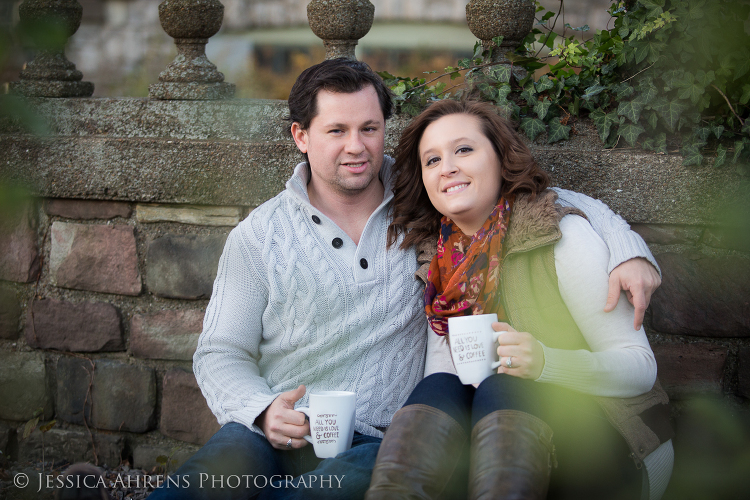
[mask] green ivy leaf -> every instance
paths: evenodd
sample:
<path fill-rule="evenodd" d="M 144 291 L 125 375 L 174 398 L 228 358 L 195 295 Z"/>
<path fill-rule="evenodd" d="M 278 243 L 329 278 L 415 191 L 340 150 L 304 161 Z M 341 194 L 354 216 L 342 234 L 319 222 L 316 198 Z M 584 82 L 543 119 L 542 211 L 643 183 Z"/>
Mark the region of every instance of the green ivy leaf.
<path fill-rule="evenodd" d="M 717 139 L 720 139 L 725 128 L 721 125 L 713 125 L 712 124 L 711 129 Z"/>
<path fill-rule="evenodd" d="M 624 116 L 628 119 L 633 123 L 638 123 L 641 112 L 645 106 L 645 103 L 644 103 L 638 99 L 636 99 L 629 101 L 621 102 L 618 107 L 617 114 L 621 116 Z"/>
<path fill-rule="evenodd" d="M 597 84 L 591 86 L 586 89 L 582 99 L 587 100 L 599 94 L 607 88 L 607 87 Z"/>
<path fill-rule="evenodd" d="M 695 135 L 699 138 L 701 142 L 706 143 L 712 131 L 711 128 L 707 127 L 698 127 L 698 128 L 694 130 Z"/>
<path fill-rule="evenodd" d="M 612 125 L 618 124 L 618 120 L 616 112 L 612 112 L 608 114 L 599 109 L 591 113 L 590 116 L 596 125 L 598 133 L 602 141 L 606 142 L 608 137 L 609 137 Z"/>
<path fill-rule="evenodd" d="M 693 75 L 687 74 L 686 79 L 678 83 L 677 86 L 680 90 L 678 92 L 678 97 L 682 99 L 690 99 L 693 104 L 696 104 L 705 91 L 705 86 L 695 81 Z"/>
<path fill-rule="evenodd" d="M 566 125 L 562 124 L 559 119 L 554 119 L 549 122 L 549 128 L 548 143 L 552 143 L 557 142 L 561 140 L 566 140 L 569 138 L 569 134 L 571 127 Z"/>
<path fill-rule="evenodd" d="M 636 123 L 626 123 L 628 124 L 621 125 L 618 129 L 618 133 L 629 143 L 631 147 L 635 145 L 638 138 L 645 130 L 644 128 Z"/>
<path fill-rule="evenodd" d="M 529 117 L 521 119 L 520 128 L 529 139 L 534 141 L 538 134 L 545 132 L 546 128 L 544 122 L 537 118 L 532 118 Z"/>
<path fill-rule="evenodd" d="M 545 97 L 542 101 L 538 101 L 533 105 L 533 110 L 542 121 L 546 116 L 552 103 L 549 99 Z"/>
<path fill-rule="evenodd" d="M 748 103 L 750 100 L 750 84 L 744 84 L 742 88 L 743 92 L 741 97 L 740 98 L 740 103 L 744 105 Z"/>
<path fill-rule="evenodd" d="M 741 139 L 743 140 L 735 141 L 734 146 L 735 152 L 732 159 L 733 162 L 737 162 L 739 159 L 745 146 L 746 141 L 749 141 L 745 138 Z"/>
<path fill-rule="evenodd" d="M 663 99 L 659 105 L 653 107 L 664 121 L 671 132 L 674 132 L 675 128 L 678 123 L 680 116 L 688 107 L 686 104 L 677 99 L 670 101 Z"/>
<path fill-rule="evenodd" d="M 612 89 L 614 92 L 617 100 L 621 100 L 631 96 L 636 90 L 625 82 L 622 82 L 612 87 Z"/>
<path fill-rule="evenodd" d="M 535 85 L 537 92 L 541 93 L 554 87 L 554 82 L 548 77 L 544 74 Z"/>
<path fill-rule="evenodd" d="M 660 153 L 667 154 L 667 148 L 666 133 L 661 133 L 657 134 L 654 146 L 655 152 Z"/>
<path fill-rule="evenodd" d="M 714 167 L 720 167 L 725 163 L 726 159 L 727 148 L 722 144 L 720 144 L 717 148 L 717 155 L 716 159 L 714 163 Z"/>
<path fill-rule="evenodd" d="M 401 96 L 406 90 L 406 85 L 403 81 L 391 89 L 393 93 L 397 96 Z"/>
<path fill-rule="evenodd" d="M 510 66 L 506 65 L 498 65 L 491 68 L 489 72 L 489 76 L 496 81 L 506 83 L 510 82 L 511 74 L 511 70 Z"/>
<path fill-rule="evenodd" d="M 407 103 L 402 106 L 402 111 L 413 117 L 418 115 L 421 111 L 421 107 L 417 105 L 411 103 Z"/>
<path fill-rule="evenodd" d="M 738 65 L 735 70 L 734 77 L 734 81 L 736 81 L 746 74 L 750 69 L 750 58 L 744 58 Z"/>
<path fill-rule="evenodd" d="M 691 166 L 695 165 L 698 166 L 702 163 L 703 156 L 700 152 L 699 148 L 695 146 L 687 146 L 682 149 L 681 153 L 683 156 L 683 166 Z"/>
<path fill-rule="evenodd" d="M 654 111 L 650 111 L 647 115 L 646 120 L 647 118 L 647 122 L 652 130 L 656 129 L 658 125 L 658 114 Z"/>

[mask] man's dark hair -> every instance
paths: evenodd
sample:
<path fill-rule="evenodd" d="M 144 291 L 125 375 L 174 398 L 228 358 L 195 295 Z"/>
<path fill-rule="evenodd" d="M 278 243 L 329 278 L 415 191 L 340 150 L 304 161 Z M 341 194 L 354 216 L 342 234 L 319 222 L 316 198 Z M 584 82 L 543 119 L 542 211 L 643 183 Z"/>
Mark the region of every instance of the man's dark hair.
<path fill-rule="evenodd" d="M 287 119 L 290 125 L 294 122 L 298 122 L 302 129 L 308 129 L 312 120 L 317 114 L 317 106 L 316 97 L 320 90 L 342 93 L 353 93 L 361 90 L 368 85 L 372 85 L 377 94 L 383 115 L 386 120 L 390 118 L 393 111 L 392 96 L 391 92 L 380 77 L 365 63 L 359 61 L 340 58 L 325 61 L 306 69 L 300 74 L 291 90 L 288 100 L 289 114 Z"/>

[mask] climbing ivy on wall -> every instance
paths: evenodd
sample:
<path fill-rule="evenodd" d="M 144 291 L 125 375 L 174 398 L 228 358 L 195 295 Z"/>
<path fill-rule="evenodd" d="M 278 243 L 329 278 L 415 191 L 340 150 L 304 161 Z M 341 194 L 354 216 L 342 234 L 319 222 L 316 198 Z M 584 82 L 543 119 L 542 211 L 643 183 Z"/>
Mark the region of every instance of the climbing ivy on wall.
<path fill-rule="evenodd" d="M 431 101 L 443 98 L 459 98 L 468 94 L 492 102 L 518 123 L 520 130 L 532 140 L 545 131 L 549 143 L 568 139 L 577 117 L 589 115 L 606 147 L 635 146 L 661 153 L 681 152 L 685 165 L 699 165 L 709 156 L 717 167 L 729 162 L 747 162 L 750 157 L 750 2 L 742 0 L 631 0 L 613 2 L 608 11 L 612 18 L 607 29 L 590 35 L 588 26 L 574 28 L 561 21 L 559 12 L 548 11 L 537 3 L 536 24 L 520 51 L 506 55 L 514 67 L 492 63 L 492 49 L 485 50 L 477 43 L 472 57 L 459 61 L 456 66 L 415 78 L 400 77 L 380 73 L 394 92 L 397 106 L 402 113 L 415 115 Z M 465 85 L 450 85 L 462 73 L 465 77 Z M 547 71 L 537 79 L 534 72 L 546 67 Z M 574 36 L 576 31 L 584 32 L 583 38 Z M 502 38 L 493 40 L 499 46 Z M 543 56 L 541 48 L 549 49 Z"/>

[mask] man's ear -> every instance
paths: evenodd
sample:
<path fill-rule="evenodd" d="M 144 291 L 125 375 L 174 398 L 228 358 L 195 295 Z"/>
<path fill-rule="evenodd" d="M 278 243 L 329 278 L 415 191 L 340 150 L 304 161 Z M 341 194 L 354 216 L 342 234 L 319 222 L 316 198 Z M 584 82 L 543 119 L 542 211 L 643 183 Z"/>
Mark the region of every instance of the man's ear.
<path fill-rule="evenodd" d="M 295 143 L 300 151 L 305 155 L 308 151 L 308 134 L 307 130 L 303 129 L 298 122 L 293 122 L 291 126 L 291 133 Z"/>

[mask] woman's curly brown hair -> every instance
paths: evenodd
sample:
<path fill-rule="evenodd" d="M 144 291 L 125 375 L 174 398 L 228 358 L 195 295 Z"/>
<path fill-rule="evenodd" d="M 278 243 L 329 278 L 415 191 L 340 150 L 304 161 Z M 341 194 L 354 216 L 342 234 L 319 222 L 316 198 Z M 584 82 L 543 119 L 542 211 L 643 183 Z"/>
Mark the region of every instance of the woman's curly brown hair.
<path fill-rule="evenodd" d="M 532 155 L 508 121 L 500 116 L 491 104 L 477 101 L 464 101 L 445 100 L 434 103 L 412 121 L 403 131 L 395 153 L 392 221 L 388 229 L 388 247 L 392 246 L 401 234 L 405 235 L 399 248 L 406 249 L 438 234 L 442 215 L 431 204 L 422 180 L 422 169 L 419 152 L 419 144 L 426 127 L 440 118 L 452 114 L 466 114 L 477 118 L 480 122 L 483 133 L 490 140 L 501 164 L 501 195 L 507 198 L 523 193 L 529 193 L 534 197 L 549 186 L 549 177 L 536 163 Z"/>

